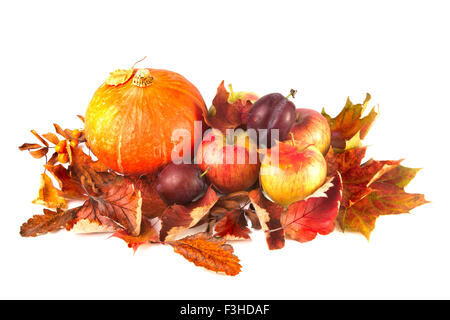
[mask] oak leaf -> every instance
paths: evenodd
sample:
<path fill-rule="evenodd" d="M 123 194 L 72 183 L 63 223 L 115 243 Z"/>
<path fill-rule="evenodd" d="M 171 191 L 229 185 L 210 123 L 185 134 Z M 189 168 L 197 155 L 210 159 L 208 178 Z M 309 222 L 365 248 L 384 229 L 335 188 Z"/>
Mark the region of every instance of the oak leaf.
<path fill-rule="evenodd" d="M 166 209 L 161 217 L 162 225 L 160 232 L 160 239 L 163 241 L 173 240 L 177 235 L 180 232 L 195 226 L 203 217 L 207 215 L 209 211 L 214 205 L 218 199 L 216 192 L 210 186 L 204 196 L 200 199 L 188 205 L 181 205 L 175 204 L 168 207 Z"/>
<path fill-rule="evenodd" d="M 20 231 L 21 236 L 26 237 L 35 237 L 49 232 L 56 231 L 63 228 L 70 230 L 73 224 L 78 208 L 74 209 L 66 210 L 57 209 L 57 212 L 46 209 L 43 210 L 44 214 L 42 215 L 35 215 L 22 225 Z"/>
<path fill-rule="evenodd" d="M 230 245 L 226 244 L 224 239 L 213 238 L 204 233 L 200 233 L 195 235 L 186 237 L 179 240 L 166 242 L 173 247 L 175 252 L 184 256 L 188 261 L 192 262 L 196 265 L 218 273 L 224 273 L 227 275 L 234 276 L 241 272 L 241 266 L 239 263 L 239 259 L 233 253 L 233 249 Z"/>

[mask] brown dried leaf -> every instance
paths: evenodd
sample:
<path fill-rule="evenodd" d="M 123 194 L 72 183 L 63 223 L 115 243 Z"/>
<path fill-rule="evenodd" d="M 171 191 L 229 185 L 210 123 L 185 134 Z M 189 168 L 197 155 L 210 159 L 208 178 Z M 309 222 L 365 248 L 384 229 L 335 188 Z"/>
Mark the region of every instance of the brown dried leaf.
<path fill-rule="evenodd" d="M 166 209 L 161 217 L 162 225 L 160 233 L 160 239 L 163 241 L 173 240 L 177 235 L 180 232 L 195 226 L 203 217 L 207 215 L 209 211 L 214 205 L 218 199 L 216 192 L 210 187 L 202 198 L 191 204 L 185 206 L 176 204 L 171 206 Z"/>
<path fill-rule="evenodd" d="M 69 173 L 72 179 L 78 182 L 86 192 L 91 195 L 101 194 L 101 187 L 109 183 L 110 181 L 114 180 L 117 175 L 109 171 L 107 167 L 99 161 L 93 161 L 91 157 L 83 152 L 83 150 L 79 147 L 73 148 L 71 147 L 67 149 L 70 154 L 70 158 Z"/>
<path fill-rule="evenodd" d="M 31 130 L 31 133 L 42 143 L 47 147 L 49 147 L 49 146 L 46 140 L 43 139 L 35 130 Z"/>
<path fill-rule="evenodd" d="M 58 153 L 54 152 L 50 158 L 49 160 L 48 158 L 47 165 L 48 165 L 52 166 L 56 164 L 58 161 Z"/>
<path fill-rule="evenodd" d="M 54 123 L 55 131 L 60 135 L 66 139 L 71 139 L 71 135 L 67 134 L 58 124 Z"/>
<path fill-rule="evenodd" d="M 53 133 L 45 133 L 47 134 L 43 134 L 42 136 L 49 141 L 55 145 L 57 145 L 59 142 L 60 141 L 58 137 Z"/>
<path fill-rule="evenodd" d="M 159 196 L 156 190 L 157 175 L 145 175 L 140 177 L 128 177 L 134 184 L 137 190 L 141 190 L 142 200 L 142 213 L 144 217 L 151 218 L 160 217 L 168 206 Z"/>
<path fill-rule="evenodd" d="M 26 151 L 34 149 L 38 149 L 42 147 L 41 145 L 32 143 L 25 143 L 20 146 L 19 145 L 19 150 L 22 151 Z"/>
<path fill-rule="evenodd" d="M 66 210 L 66 211 L 58 209 L 56 212 L 46 209 L 43 210 L 44 214 L 42 215 L 35 215 L 22 225 L 20 231 L 21 236 L 26 237 L 33 237 L 64 228 L 69 229 L 71 228 L 74 219 L 78 208 L 74 208 L 76 209 Z"/>
<path fill-rule="evenodd" d="M 95 196 L 91 196 L 83 205 L 77 213 L 77 220 L 86 219 L 92 222 L 99 222 L 103 225 L 112 225 L 116 223 L 126 230 L 129 234 L 134 236 L 139 235 L 140 231 L 142 216 L 141 207 L 142 203 L 142 199 L 140 191 L 135 189 L 133 183 L 118 175 L 114 181 L 102 187 L 102 194 Z"/>
<path fill-rule="evenodd" d="M 29 152 L 33 158 L 38 159 L 42 158 L 42 157 L 46 156 L 49 150 L 49 148 L 48 147 L 44 147 L 38 150 L 30 151 Z"/>
<path fill-rule="evenodd" d="M 48 164 L 44 166 L 54 176 L 58 183 L 61 191 L 61 195 L 67 199 L 74 199 L 83 200 L 88 198 L 84 189 L 82 188 L 81 183 L 74 179 L 70 175 L 69 170 L 60 164 L 56 165 L 53 165 Z"/>

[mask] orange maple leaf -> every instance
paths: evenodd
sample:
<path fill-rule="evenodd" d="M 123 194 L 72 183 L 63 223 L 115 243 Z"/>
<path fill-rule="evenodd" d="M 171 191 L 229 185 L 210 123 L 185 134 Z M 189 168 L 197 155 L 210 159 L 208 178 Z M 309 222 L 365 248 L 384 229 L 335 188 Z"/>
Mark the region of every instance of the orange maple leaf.
<path fill-rule="evenodd" d="M 378 113 L 375 111 L 375 107 L 373 107 L 367 116 L 362 117 L 367 106 L 371 98 L 370 94 L 366 94 L 365 101 L 361 104 L 353 104 L 349 98 L 341 112 L 334 118 L 331 118 L 323 109 L 322 114 L 328 121 L 331 131 L 331 144 L 333 148 L 346 149 L 347 143 L 359 133 L 358 141 L 364 139 L 376 118 L 378 117 Z"/>

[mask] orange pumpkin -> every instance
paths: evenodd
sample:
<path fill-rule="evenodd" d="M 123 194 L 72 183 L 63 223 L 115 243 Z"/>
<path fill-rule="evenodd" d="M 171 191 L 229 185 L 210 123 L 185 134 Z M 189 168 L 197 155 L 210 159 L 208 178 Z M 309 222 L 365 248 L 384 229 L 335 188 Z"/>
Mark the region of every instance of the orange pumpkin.
<path fill-rule="evenodd" d="M 134 175 L 152 173 L 171 161 L 171 154 L 174 147 L 180 141 L 172 141 L 172 133 L 177 129 L 184 129 L 191 133 L 191 141 L 182 141 L 182 147 L 186 142 L 192 150 L 194 142 L 194 121 L 203 121 L 203 115 L 206 111 L 206 106 L 200 93 L 195 86 L 182 76 L 172 71 L 146 68 L 142 69 L 133 69 L 127 70 L 118 70 L 112 73 L 108 79 L 96 91 L 87 109 L 85 119 L 85 133 L 89 147 L 99 160 L 111 169 L 120 173 Z"/>

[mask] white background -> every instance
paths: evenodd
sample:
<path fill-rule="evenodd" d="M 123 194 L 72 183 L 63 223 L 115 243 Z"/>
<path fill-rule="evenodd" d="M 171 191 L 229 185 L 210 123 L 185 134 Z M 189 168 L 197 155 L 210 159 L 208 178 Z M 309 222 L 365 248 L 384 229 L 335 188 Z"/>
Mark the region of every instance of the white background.
<path fill-rule="evenodd" d="M 447 1 L 240 1 L 79 1 L 71 3 L 63 1 L 1 1 L 0 22 L 1 162 L 0 298 L 232 298 L 236 299 L 283 298 L 449 298 L 449 272 L 448 143 L 449 91 L 450 85 L 449 6 Z M 149 56 L 140 66 L 169 69 L 183 74 L 197 86 L 209 106 L 221 79 L 233 84 L 235 90 L 249 90 L 262 94 L 273 92 L 287 93 L 291 87 L 300 90 L 295 102 L 298 107 L 325 108 L 329 114 L 336 115 L 349 95 L 354 102 L 362 102 L 367 91 L 373 95 L 371 105 L 379 105 L 381 115 L 365 140 L 370 146 L 368 156 L 379 160 L 406 158 L 404 165 L 424 168 L 407 188 L 409 192 L 424 193 L 432 203 L 418 208 L 409 214 L 379 218 L 369 243 L 362 235 L 334 233 L 305 244 L 290 241 L 282 251 L 268 251 L 262 232 L 254 234 L 252 242 L 234 244 L 243 266 L 242 273 L 236 277 L 221 276 L 194 266 L 165 246 L 151 246 L 133 253 L 120 239 L 107 239 L 106 235 L 84 236 L 63 232 L 35 238 L 20 238 L 19 226 L 30 217 L 41 212 L 41 208 L 31 204 L 37 193 L 42 162 L 16 149 L 21 143 L 34 141 L 29 129 L 45 132 L 51 130 L 53 121 L 71 129 L 82 125 L 74 115 L 83 114 L 95 90 L 105 79 L 109 72 L 119 68 L 128 68 L 142 56 Z"/>

